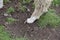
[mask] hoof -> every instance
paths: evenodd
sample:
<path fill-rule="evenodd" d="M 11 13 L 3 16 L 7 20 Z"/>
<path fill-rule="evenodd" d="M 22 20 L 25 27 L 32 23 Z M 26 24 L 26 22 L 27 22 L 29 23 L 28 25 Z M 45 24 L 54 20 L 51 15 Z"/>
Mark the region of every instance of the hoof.
<path fill-rule="evenodd" d="M 36 17 L 32 17 L 27 19 L 27 23 L 34 23 L 37 18 Z"/>

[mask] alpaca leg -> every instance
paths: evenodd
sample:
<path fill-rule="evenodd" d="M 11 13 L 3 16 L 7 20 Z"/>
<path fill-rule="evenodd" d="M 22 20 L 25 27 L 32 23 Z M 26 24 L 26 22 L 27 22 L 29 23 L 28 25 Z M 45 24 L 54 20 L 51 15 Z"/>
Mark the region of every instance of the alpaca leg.
<path fill-rule="evenodd" d="M 53 0 L 48 0 L 48 1 L 46 1 L 46 3 L 43 8 L 41 7 L 41 9 L 40 10 L 39 13 L 37 14 L 37 16 L 36 16 L 39 19 L 41 15 L 43 15 L 45 12 L 48 12 L 49 7 L 50 7 Z M 41 10 L 42 9 L 42 10 Z"/>
<path fill-rule="evenodd" d="M 39 2 L 38 4 L 39 0 L 34 0 L 35 8 L 35 9 L 30 18 L 27 19 L 27 23 L 32 23 L 37 19 L 36 15 L 38 14 L 39 10 Z"/>
<path fill-rule="evenodd" d="M 38 10 L 35 9 L 31 17 L 27 19 L 27 23 L 32 23 L 37 19 L 36 14 L 37 12 L 38 14 Z"/>
<path fill-rule="evenodd" d="M 49 8 L 50 7 L 53 0 L 48 0 L 46 1 L 45 10 L 43 11 L 47 12 Z"/>

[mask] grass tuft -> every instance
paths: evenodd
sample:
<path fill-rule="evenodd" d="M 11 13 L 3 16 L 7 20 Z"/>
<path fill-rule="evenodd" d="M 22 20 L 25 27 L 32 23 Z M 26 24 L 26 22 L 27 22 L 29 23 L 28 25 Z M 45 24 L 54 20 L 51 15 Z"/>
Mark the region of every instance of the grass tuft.
<path fill-rule="evenodd" d="M 21 12 L 26 12 L 26 6 L 22 6 L 21 4 L 20 8 Z"/>
<path fill-rule="evenodd" d="M 9 13 L 15 12 L 15 9 L 13 7 L 9 7 L 6 12 L 6 13 L 10 14 Z"/>
<path fill-rule="evenodd" d="M 5 30 L 3 25 L 0 25 L 0 40 L 10 40 L 11 39 L 10 36 Z"/>
<path fill-rule="evenodd" d="M 38 25 L 42 27 L 44 27 L 49 24 L 50 25 L 54 27 L 57 27 L 60 23 L 60 17 L 56 15 L 57 14 L 53 11 L 55 10 L 49 9 L 49 11 L 44 15 L 42 15 L 38 21 Z"/>
<path fill-rule="evenodd" d="M 6 22 L 11 23 L 17 20 L 13 18 L 6 18 Z"/>

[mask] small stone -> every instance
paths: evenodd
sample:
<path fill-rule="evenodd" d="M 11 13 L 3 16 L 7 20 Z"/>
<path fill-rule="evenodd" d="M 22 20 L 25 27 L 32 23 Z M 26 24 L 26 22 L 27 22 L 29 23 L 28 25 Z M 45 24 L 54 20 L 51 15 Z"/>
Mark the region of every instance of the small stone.
<path fill-rule="evenodd" d="M 33 37 L 32 33 L 31 36 L 32 37 Z"/>
<path fill-rule="evenodd" d="M 4 16 L 8 16 L 8 14 L 6 13 L 4 13 Z"/>
<path fill-rule="evenodd" d="M 28 12 L 30 12 L 30 9 L 27 9 Z"/>

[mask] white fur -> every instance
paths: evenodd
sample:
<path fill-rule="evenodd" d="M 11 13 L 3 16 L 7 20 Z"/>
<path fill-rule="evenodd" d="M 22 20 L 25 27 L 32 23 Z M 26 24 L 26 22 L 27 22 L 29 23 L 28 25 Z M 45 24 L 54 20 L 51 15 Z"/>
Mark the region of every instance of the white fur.
<path fill-rule="evenodd" d="M 0 0 L 0 8 L 4 7 L 3 6 L 3 0 Z"/>

